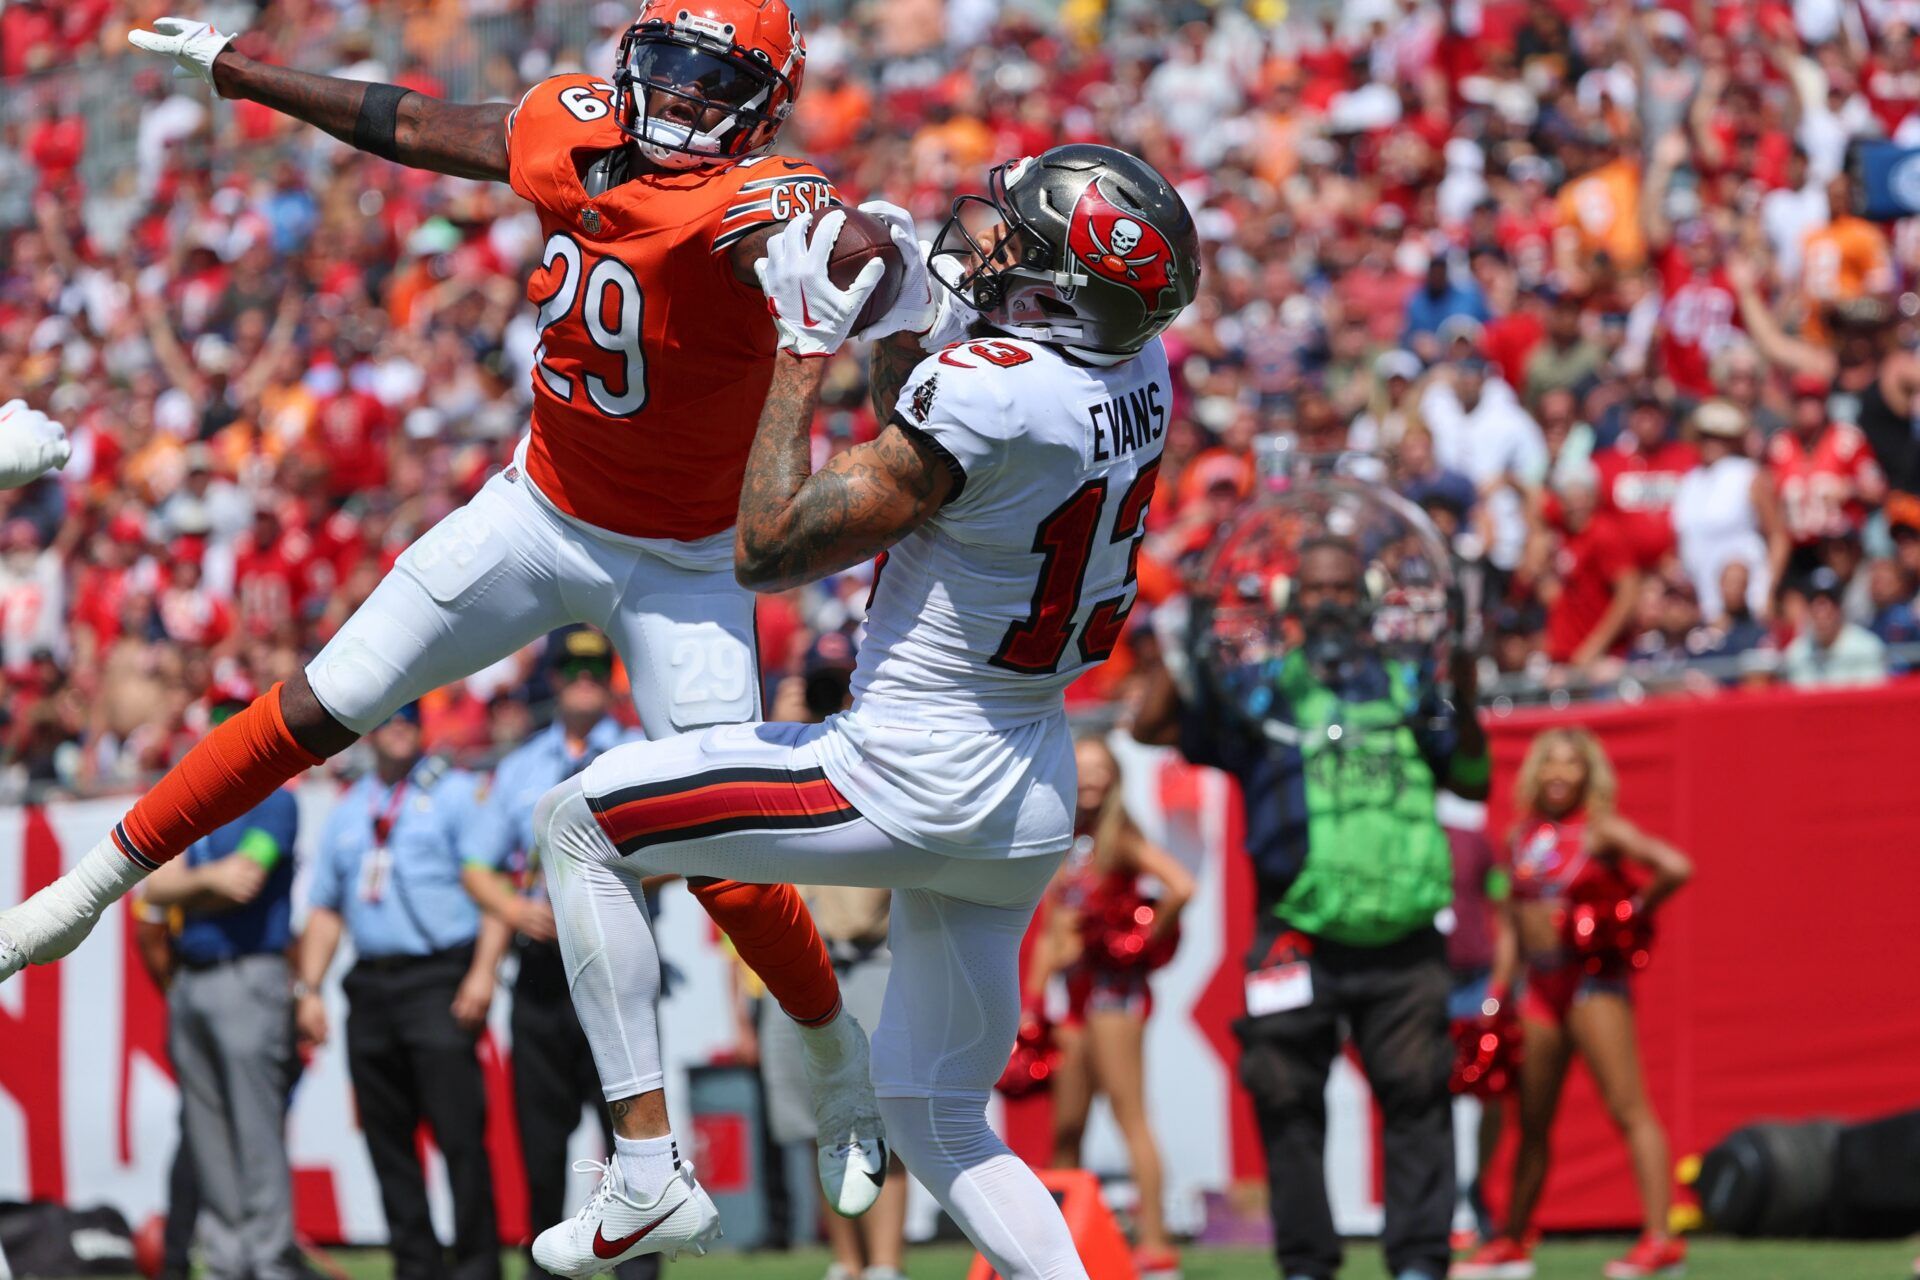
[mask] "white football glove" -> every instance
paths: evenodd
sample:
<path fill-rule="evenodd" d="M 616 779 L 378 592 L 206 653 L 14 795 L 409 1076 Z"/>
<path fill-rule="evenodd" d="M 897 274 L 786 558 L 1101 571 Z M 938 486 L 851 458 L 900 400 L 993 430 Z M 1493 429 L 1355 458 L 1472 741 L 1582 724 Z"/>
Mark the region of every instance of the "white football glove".
<path fill-rule="evenodd" d="M 831 282 L 827 264 L 847 215 L 841 210 L 831 210 L 819 219 L 816 229 L 812 213 L 799 216 L 768 240 L 766 256 L 755 263 L 755 270 L 780 334 L 780 346 L 805 359 L 832 355 L 846 342 L 864 305 L 884 274 L 886 266 L 879 260 L 868 261 L 849 288 L 843 289 Z"/>
<path fill-rule="evenodd" d="M 213 82 L 213 62 L 235 36 L 218 31 L 208 22 L 169 16 L 154 20 L 152 30 L 138 29 L 129 32 L 128 39 L 136 48 L 170 57 L 178 64 L 176 75 L 193 74 L 211 86 Z"/>
<path fill-rule="evenodd" d="M 916 335 L 925 334 L 936 322 L 939 312 L 938 294 L 946 292 L 933 279 L 926 264 L 932 245 L 916 240 L 913 217 L 904 209 L 885 201 L 876 200 L 860 205 L 861 211 L 876 217 L 887 225 L 904 264 L 904 276 L 898 297 L 893 307 L 858 335 L 862 339 L 877 339 L 904 332 Z"/>
<path fill-rule="evenodd" d="M 915 222 L 907 210 L 884 201 L 869 201 L 859 208 L 888 224 L 906 267 L 906 277 L 894 308 L 857 336 L 868 340 L 905 332 L 917 336 L 924 351 L 936 352 L 963 338 L 978 315 L 935 277 L 930 264 L 932 243 L 915 239 Z"/>
<path fill-rule="evenodd" d="M 63 468 L 70 458 L 71 449 L 63 426 L 43 413 L 29 408 L 23 400 L 15 399 L 0 405 L 0 489 L 13 489 L 28 484 L 50 470 Z"/>

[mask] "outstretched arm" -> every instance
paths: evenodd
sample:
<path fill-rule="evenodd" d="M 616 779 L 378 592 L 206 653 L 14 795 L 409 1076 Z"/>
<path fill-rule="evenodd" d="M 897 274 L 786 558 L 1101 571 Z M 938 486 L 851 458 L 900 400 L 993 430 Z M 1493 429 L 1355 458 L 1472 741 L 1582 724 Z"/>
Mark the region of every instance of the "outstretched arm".
<path fill-rule="evenodd" d="M 258 61 L 228 47 L 213 62 L 213 83 L 220 96 L 254 101 L 319 128 L 346 143 L 409 166 L 461 177 L 505 182 L 509 177 L 505 124 L 512 107 L 505 103 L 451 104 L 413 91 L 299 71 Z M 391 152 L 386 148 L 390 121 Z"/>
<path fill-rule="evenodd" d="M 799 357 L 781 350 L 746 467 L 736 528 L 735 563 L 739 583 L 759 591 L 782 591 L 867 560 L 919 527 L 946 503 L 956 481 L 949 464 L 929 438 L 894 420 L 874 440 L 836 456 L 821 472 L 811 473 L 810 431 L 826 361 Z"/>

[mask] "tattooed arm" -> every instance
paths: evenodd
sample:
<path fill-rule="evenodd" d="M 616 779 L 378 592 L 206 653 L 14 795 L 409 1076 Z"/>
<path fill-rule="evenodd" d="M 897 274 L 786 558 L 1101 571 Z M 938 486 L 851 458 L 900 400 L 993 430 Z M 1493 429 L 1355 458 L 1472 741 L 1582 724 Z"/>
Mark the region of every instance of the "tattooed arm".
<path fill-rule="evenodd" d="M 410 91 L 398 103 L 395 133 L 396 159 L 405 165 L 455 176 L 505 182 L 508 178 L 508 155 L 504 124 L 512 108 L 503 102 L 469 105 L 446 102 Z M 367 85 L 359 81 L 307 73 L 258 61 L 227 47 L 213 62 L 214 85 L 222 97 L 252 100 L 317 127 L 351 145 Z"/>
<path fill-rule="evenodd" d="M 892 419 L 900 392 L 914 371 L 928 356 L 916 334 L 902 333 L 877 341 L 871 346 L 869 376 L 870 398 L 877 421 L 886 422 Z"/>
<path fill-rule="evenodd" d="M 743 586 L 764 591 L 784 590 L 847 568 L 888 548 L 934 515 L 955 490 L 955 472 L 930 439 L 895 419 L 874 440 L 836 456 L 821 472 L 810 474 L 810 430 L 826 362 L 780 353 L 746 468 L 736 529 L 735 562 L 737 579 Z"/>

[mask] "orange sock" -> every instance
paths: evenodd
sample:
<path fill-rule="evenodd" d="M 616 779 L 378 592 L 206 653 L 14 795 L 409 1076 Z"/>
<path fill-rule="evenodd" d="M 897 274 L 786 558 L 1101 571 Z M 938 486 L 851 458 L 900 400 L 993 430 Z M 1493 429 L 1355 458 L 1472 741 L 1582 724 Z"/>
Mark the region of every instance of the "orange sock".
<path fill-rule="evenodd" d="M 760 978 L 780 1006 L 794 1021 L 811 1026 L 828 1022 L 840 1008 L 840 991 L 828 952 L 798 892 L 790 885 L 760 885 L 728 880 L 689 879 L 689 888 L 733 945 L 738 955 Z"/>
<path fill-rule="evenodd" d="M 241 712 L 215 728 L 136 803 L 113 833 L 124 854 L 139 864 L 152 868 L 177 856 L 198 839 L 248 812 L 287 781 L 323 761 L 293 740 L 281 710 L 279 683 Z"/>

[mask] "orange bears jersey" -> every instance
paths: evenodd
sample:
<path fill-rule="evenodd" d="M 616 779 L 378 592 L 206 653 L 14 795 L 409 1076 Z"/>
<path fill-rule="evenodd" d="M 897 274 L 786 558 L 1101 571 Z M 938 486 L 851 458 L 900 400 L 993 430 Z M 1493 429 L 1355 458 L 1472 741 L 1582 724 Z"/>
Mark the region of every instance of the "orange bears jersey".
<path fill-rule="evenodd" d="M 594 156 L 629 142 L 614 121 L 611 86 L 590 74 L 556 76 L 531 88 L 507 120 L 511 188 L 538 208 L 545 240 L 540 264 L 528 281 L 527 298 L 539 308 L 528 472 L 541 490 L 568 515 L 627 536 L 692 540 L 722 532 L 734 523 L 745 463 L 771 376 L 777 336 L 763 294 L 734 276 L 726 250 L 755 229 L 834 204 L 834 187 L 812 164 L 772 156 L 691 171 L 646 173 L 589 198 L 579 172 Z"/>

